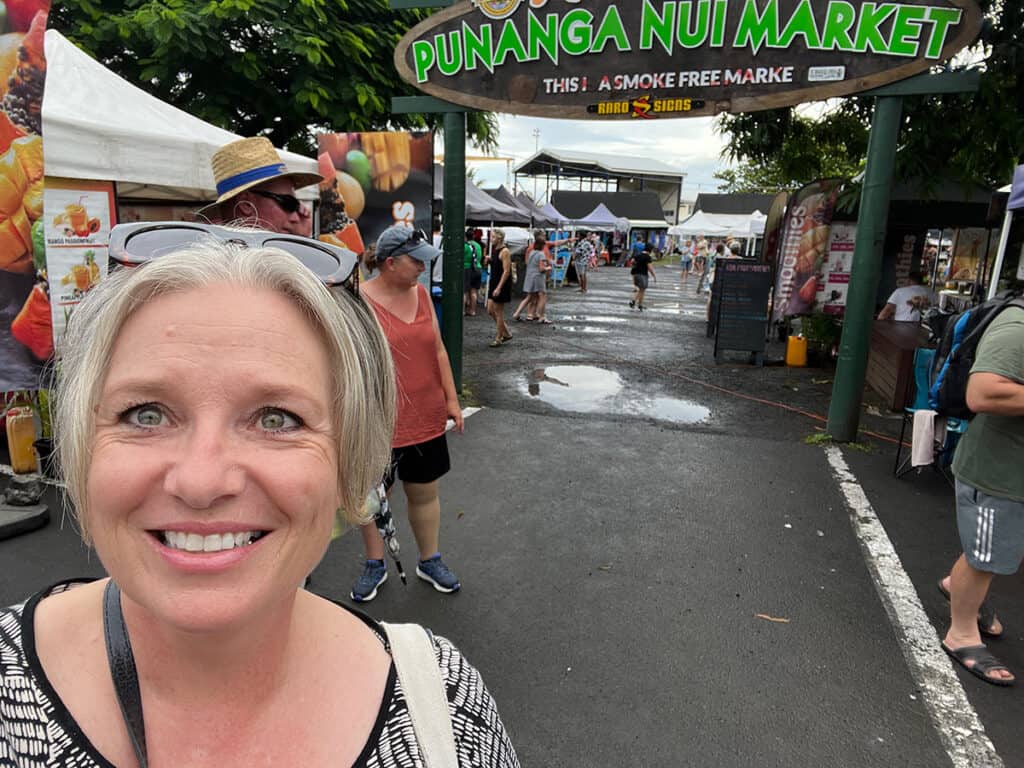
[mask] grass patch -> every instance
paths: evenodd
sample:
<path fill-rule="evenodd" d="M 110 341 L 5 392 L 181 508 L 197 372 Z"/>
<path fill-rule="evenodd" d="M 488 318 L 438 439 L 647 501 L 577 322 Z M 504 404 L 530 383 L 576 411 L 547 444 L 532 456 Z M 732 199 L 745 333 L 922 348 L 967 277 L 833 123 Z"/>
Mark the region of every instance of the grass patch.
<path fill-rule="evenodd" d="M 459 394 L 459 400 L 460 404 L 463 408 L 468 407 L 479 407 L 479 402 L 470 383 L 464 380 L 463 383 L 461 392 Z"/>
<path fill-rule="evenodd" d="M 872 443 L 864 442 L 855 442 L 837 443 L 831 435 L 824 433 L 816 433 L 805 436 L 802 443 L 809 445 L 828 445 L 835 444 L 865 453 L 870 453 L 874 451 L 875 447 Z"/>

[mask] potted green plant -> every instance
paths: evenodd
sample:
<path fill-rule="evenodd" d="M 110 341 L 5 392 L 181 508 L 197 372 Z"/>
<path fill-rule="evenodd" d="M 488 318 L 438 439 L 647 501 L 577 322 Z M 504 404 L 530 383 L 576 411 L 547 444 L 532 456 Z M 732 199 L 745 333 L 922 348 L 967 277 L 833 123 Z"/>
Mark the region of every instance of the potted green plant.
<path fill-rule="evenodd" d="M 833 359 L 841 338 L 842 328 L 837 316 L 821 312 L 815 312 L 802 318 L 801 326 L 803 334 L 808 342 L 808 363 L 820 366 Z"/>

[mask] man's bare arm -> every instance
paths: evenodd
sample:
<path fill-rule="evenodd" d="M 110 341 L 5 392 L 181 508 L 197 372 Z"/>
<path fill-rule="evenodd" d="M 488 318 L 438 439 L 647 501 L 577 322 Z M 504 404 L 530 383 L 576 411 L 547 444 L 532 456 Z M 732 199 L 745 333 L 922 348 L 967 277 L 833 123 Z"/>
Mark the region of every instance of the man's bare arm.
<path fill-rule="evenodd" d="M 994 373 L 980 372 L 970 375 L 966 396 L 968 407 L 976 413 L 983 413 L 1004 416 L 1024 416 L 1024 385 Z"/>

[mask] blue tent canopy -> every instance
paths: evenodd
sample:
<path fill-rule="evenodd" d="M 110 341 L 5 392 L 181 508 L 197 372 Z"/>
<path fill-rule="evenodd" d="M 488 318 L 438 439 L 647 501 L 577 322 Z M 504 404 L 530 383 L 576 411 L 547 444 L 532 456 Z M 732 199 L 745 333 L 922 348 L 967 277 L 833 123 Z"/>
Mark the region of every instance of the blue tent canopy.
<path fill-rule="evenodd" d="M 1019 210 L 1024 209 L 1024 165 L 1016 167 L 1010 196 L 1008 204 L 1008 210 Z"/>

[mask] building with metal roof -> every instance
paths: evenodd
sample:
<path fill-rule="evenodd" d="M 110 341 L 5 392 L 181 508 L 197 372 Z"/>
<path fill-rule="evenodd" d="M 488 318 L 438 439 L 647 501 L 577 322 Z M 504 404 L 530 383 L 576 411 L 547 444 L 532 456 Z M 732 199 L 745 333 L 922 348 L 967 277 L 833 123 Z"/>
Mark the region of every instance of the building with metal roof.
<path fill-rule="evenodd" d="M 682 185 L 687 173 L 662 161 L 649 158 L 609 155 L 571 150 L 544 148 L 514 168 L 516 187 L 526 189 L 530 187 L 521 177 L 542 182 L 546 191 L 544 197 L 550 200 L 555 192 L 567 187 L 579 192 L 630 193 L 650 192 L 656 194 L 660 205 L 661 217 L 671 225 L 677 221 Z M 600 198 L 610 209 L 616 210 L 608 200 Z"/>

